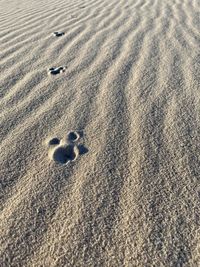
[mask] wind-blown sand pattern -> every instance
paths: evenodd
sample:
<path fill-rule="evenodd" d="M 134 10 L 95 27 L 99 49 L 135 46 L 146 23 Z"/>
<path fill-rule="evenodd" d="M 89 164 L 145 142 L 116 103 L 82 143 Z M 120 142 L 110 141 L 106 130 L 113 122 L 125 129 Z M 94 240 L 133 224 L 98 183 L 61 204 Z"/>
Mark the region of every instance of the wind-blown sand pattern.
<path fill-rule="evenodd" d="M 25 0 L 18 1 L 0 0 L 0 109 L 1 149 L 0 153 L 1 167 L 0 267 L 15 266 L 55 267 L 59 266 L 102 267 L 200 267 L 200 100 L 200 0 L 194 0 L 45 0 L 41 1 Z M 56 75 L 49 75 L 50 68 L 54 68 Z M 54 32 L 64 33 L 57 37 Z"/>

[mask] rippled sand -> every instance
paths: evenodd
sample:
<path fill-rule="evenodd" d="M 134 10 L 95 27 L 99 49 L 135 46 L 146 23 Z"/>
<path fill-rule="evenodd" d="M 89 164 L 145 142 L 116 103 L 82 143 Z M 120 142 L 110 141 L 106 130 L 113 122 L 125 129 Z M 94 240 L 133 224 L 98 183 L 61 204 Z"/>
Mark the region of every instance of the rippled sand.
<path fill-rule="evenodd" d="M 1 165 L 0 266 L 73 267 L 200 267 L 200 186 L 200 4 L 199 0 L 51 0 L 26 0 L 16 1 L 0 0 L 0 114 L 1 144 L 0 157 Z M 57 37 L 54 33 L 58 31 L 64 32 Z"/>

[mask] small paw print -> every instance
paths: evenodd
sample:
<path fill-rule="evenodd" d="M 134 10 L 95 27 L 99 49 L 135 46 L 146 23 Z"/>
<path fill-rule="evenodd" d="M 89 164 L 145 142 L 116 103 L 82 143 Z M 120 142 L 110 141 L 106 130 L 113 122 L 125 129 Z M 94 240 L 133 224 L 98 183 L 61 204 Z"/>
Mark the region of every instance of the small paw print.
<path fill-rule="evenodd" d="M 55 75 L 65 72 L 66 68 L 61 66 L 60 67 L 54 68 L 55 67 L 49 68 L 48 73 L 52 75 Z"/>
<path fill-rule="evenodd" d="M 66 33 L 62 32 L 54 32 L 53 35 L 57 37 L 60 37 L 64 35 Z"/>
<path fill-rule="evenodd" d="M 51 139 L 48 141 L 49 153 L 50 158 L 54 161 L 61 164 L 66 164 L 72 161 L 75 161 L 78 157 L 78 156 L 86 153 L 89 151 L 82 145 L 76 143 L 80 140 L 80 135 L 77 131 L 72 131 L 68 133 L 66 138 L 61 140 L 59 138 L 55 137 Z"/>

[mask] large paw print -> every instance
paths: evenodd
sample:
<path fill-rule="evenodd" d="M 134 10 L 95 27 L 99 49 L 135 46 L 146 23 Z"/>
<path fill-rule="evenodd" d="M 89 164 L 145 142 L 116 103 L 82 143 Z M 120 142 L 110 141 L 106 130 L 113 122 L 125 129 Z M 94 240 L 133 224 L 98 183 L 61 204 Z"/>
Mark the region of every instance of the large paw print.
<path fill-rule="evenodd" d="M 69 132 L 66 138 L 61 140 L 60 139 L 56 137 L 51 139 L 48 141 L 49 151 L 49 155 L 51 159 L 58 163 L 62 164 L 66 164 L 72 161 L 75 161 L 79 155 L 86 153 L 88 150 L 82 145 L 76 143 L 80 140 L 80 135 L 79 133 L 75 131 L 70 131 L 72 132 Z"/>

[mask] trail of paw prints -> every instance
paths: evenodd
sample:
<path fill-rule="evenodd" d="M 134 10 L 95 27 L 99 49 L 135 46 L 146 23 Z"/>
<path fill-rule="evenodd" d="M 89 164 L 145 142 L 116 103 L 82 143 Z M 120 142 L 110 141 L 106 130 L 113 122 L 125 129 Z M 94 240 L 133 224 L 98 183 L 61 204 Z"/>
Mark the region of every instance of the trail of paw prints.
<path fill-rule="evenodd" d="M 80 155 L 82 155 L 88 152 L 88 149 L 83 146 L 82 144 L 78 144 L 78 142 L 82 136 L 81 135 L 81 134 L 75 131 L 72 131 L 67 134 L 66 138 L 60 139 L 56 137 L 53 138 L 48 141 L 49 153 L 50 159 L 56 162 L 56 163 L 65 164 L 75 161 L 78 157 Z"/>
<path fill-rule="evenodd" d="M 56 74 L 64 73 L 66 69 L 67 68 L 60 66 L 62 67 L 53 68 L 55 67 L 50 68 L 48 71 L 49 74 L 52 75 L 58 75 Z"/>
<path fill-rule="evenodd" d="M 54 32 L 53 35 L 57 37 L 60 37 L 64 35 L 66 33 L 62 32 Z"/>

